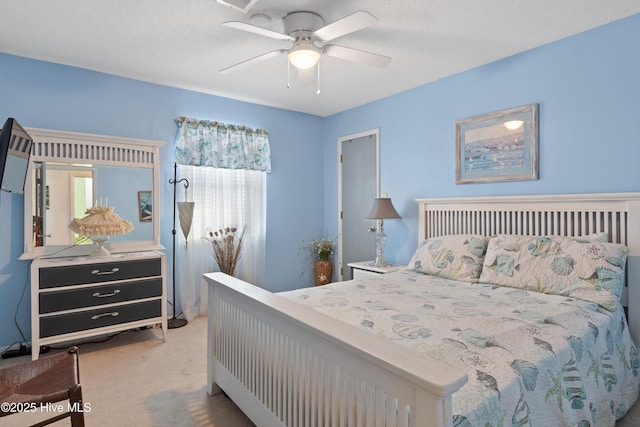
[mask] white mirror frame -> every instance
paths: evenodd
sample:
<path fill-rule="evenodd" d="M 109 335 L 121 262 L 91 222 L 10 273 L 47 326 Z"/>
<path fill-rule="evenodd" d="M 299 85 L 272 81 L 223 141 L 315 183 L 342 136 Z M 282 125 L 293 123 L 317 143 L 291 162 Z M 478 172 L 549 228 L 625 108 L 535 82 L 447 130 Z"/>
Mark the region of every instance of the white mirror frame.
<path fill-rule="evenodd" d="M 24 194 L 24 252 L 19 259 L 32 259 L 43 256 L 57 256 L 62 257 L 87 255 L 94 245 L 58 246 L 34 246 L 32 223 L 33 202 L 32 167 L 34 162 L 77 163 L 153 169 L 153 240 L 147 241 L 115 242 L 108 243 L 112 253 L 165 249 L 160 243 L 159 190 L 159 148 L 164 145 L 165 141 L 137 139 L 32 128 L 26 128 L 27 133 L 33 138 L 32 153 L 28 168 Z"/>

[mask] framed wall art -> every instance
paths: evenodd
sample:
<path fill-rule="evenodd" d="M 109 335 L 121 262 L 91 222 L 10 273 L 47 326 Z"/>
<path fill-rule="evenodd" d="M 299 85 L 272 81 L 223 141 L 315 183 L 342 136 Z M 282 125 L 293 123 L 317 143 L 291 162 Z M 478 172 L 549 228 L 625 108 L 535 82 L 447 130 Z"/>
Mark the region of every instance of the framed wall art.
<path fill-rule="evenodd" d="M 152 211 L 153 207 L 152 205 L 153 199 L 151 190 L 147 190 L 143 191 L 138 191 L 138 199 L 139 221 L 142 222 L 152 222 Z"/>
<path fill-rule="evenodd" d="M 525 180 L 533 180 L 538 179 L 538 103 L 473 117 L 456 121 L 456 184 Z"/>

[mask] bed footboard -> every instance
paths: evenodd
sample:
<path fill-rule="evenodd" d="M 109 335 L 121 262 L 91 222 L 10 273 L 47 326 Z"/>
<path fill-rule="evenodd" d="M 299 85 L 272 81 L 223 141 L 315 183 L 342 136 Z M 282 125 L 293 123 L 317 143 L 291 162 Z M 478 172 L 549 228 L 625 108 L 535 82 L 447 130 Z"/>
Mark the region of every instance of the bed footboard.
<path fill-rule="evenodd" d="M 466 372 L 434 360 L 430 361 L 403 347 L 314 311 L 267 291 L 222 273 L 211 273 L 203 275 L 209 284 L 207 387 L 209 394 L 215 393 L 219 385 L 253 422 L 261 426 L 403 426 L 438 427 L 452 425 L 451 394 L 467 382 Z"/>

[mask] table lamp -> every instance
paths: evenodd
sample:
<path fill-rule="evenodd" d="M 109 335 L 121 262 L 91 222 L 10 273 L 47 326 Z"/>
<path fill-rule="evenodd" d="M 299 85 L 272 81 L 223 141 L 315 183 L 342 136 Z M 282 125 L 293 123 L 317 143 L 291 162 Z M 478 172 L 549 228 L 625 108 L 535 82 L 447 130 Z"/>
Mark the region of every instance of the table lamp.
<path fill-rule="evenodd" d="M 379 226 L 377 227 L 376 238 L 376 258 L 373 265 L 377 267 L 383 267 L 387 265 L 384 253 L 384 246 L 386 242 L 386 235 L 383 228 L 384 219 L 401 218 L 395 209 L 387 193 L 383 193 L 382 197 L 375 199 L 374 204 L 369 214 L 366 219 L 375 219 L 379 221 Z"/>
<path fill-rule="evenodd" d="M 80 235 L 90 238 L 96 245 L 95 249 L 88 255 L 92 257 L 106 257 L 110 256 L 110 252 L 104 247 L 104 243 L 108 240 L 110 236 L 126 234 L 133 230 L 133 226 L 131 222 L 122 218 L 113 212 L 114 206 L 95 206 L 87 209 L 86 216 L 80 219 L 75 217 L 68 226 L 71 230 Z"/>

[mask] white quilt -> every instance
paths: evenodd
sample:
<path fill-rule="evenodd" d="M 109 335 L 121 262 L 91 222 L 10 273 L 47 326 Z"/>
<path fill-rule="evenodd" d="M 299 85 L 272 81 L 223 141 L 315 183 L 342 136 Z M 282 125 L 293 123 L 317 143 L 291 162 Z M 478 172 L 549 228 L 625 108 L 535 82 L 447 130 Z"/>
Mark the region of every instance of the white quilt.
<path fill-rule="evenodd" d="M 622 307 L 612 313 L 586 301 L 504 287 L 453 281 L 404 270 L 369 279 L 351 281 L 281 293 L 285 297 L 447 363 L 467 370 L 469 381 L 453 397 L 454 426 L 576 426 L 610 426 L 629 409 L 638 396 L 640 385 L 640 363 L 636 346 L 632 343 Z"/>

